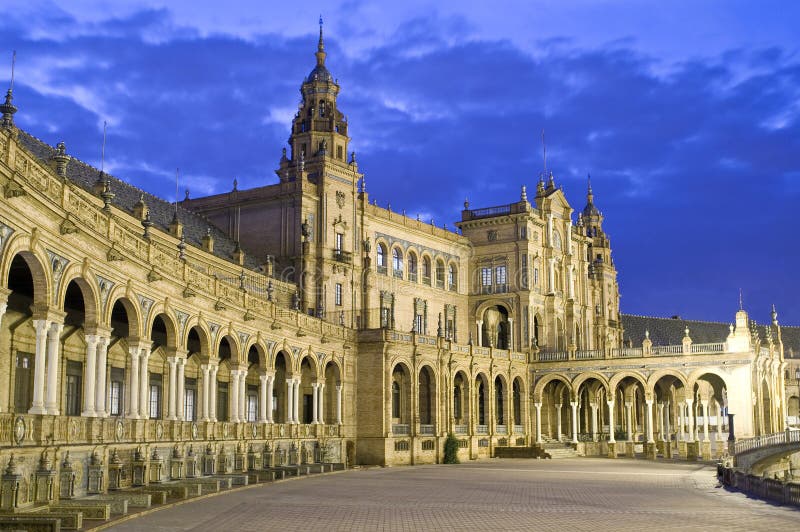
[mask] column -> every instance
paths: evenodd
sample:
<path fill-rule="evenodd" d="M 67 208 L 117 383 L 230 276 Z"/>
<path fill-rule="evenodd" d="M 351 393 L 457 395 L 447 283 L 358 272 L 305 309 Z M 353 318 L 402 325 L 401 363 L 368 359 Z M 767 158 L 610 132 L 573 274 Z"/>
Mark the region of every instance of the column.
<path fill-rule="evenodd" d="M 311 383 L 312 389 L 312 424 L 318 424 L 318 383 Z"/>
<path fill-rule="evenodd" d="M 608 400 L 607 402 L 609 414 L 609 443 L 616 443 L 615 436 L 614 411 L 615 405 L 615 400 Z"/>
<path fill-rule="evenodd" d="M 46 358 L 47 334 L 50 324 L 47 320 L 32 320 L 36 331 L 36 348 L 34 368 L 34 378 L 32 406 L 28 412 L 32 414 L 45 414 L 44 401 L 45 376 Z"/>
<path fill-rule="evenodd" d="M 626 423 L 627 437 L 627 441 L 632 442 L 633 440 L 633 430 L 632 407 L 632 402 L 625 402 L 626 414 Z"/>
<path fill-rule="evenodd" d="M 97 360 L 96 367 L 96 387 L 95 412 L 98 417 L 108 417 L 107 400 L 107 351 L 110 340 L 108 337 L 99 336 L 96 351 L 96 356 Z"/>
<path fill-rule="evenodd" d="M 551 258 L 547 260 L 549 264 L 548 273 L 548 292 L 556 292 L 554 273 L 555 273 L 555 258 Z"/>
<path fill-rule="evenodd" d="M 210 365 L 209 370 L 208 405 L 209 421 L 217 422 L 217 378 L 218 366 L 214 365 Z"/>
<path fill-rule="evenodd" d="M 318 383 L 318 403 L 319 401 L 318 410 L 318 423 L 323 424 L 325 423 L 324 412 L 324 393 L 325 383 Z"/>
<path fill-rule="evenodd" d="M 260 374 L 259 377 L 260 384 L 259 387 L 259 409 L 258 421 L 261 423 L 266 423 L 268 420 L 267 407 L 268 409 L 267 392 L 267 382 L 269 378 L 267 374 Z"/>
<path fill-rule="evenodd" d="M 653 418 L 653 400 L 646 400 L 646 423 L 647 443 L 654 443 Z"/>
<path fill-rule="evenodd" d="M 725 438 L 722 435 L 723 422 L 722 409 L 722 405 L 718 402 L 716 402 L 717 408 L 716 423 L 717 421 L 717 431 L 715 439 L 717 441 L 724 441 Z"/>
<path fill-rule="evenodd" d="M 671 443 L 671 436 L 670 413 L 670 403 L 665 401 L 664 406 L 664 440 Z"/>
<path fill-rule="evenodd" d="M 274 389 L 274 374 L 268 375 L 267 386 L 267 397 L 266 395 L 267 405 L 266 414 L 268 423 L 274 423 L 273 413 L 274 409 L 273 397 Z"/>
<path fill-rule="evenodd" d="M 482 348 L 482 325 L 483 321 L 481 320 L 476 320 L 477 332 L 477 345 Z"/>
<path fill-rule="evenodd" d="M 86 362 L 84 368 L 84 388 L 83 393 L 84 405 L 83 416 L 91 417 L 95 417 L 95 399 L 96 365 L 98 336 L 93 334 L 85 334 L 86 348 Z"/>
<path fill-rule="evenodd" d="M 185 420 L 185 366 L 186 358 L 177 358 L 177 386 L 176 409 L 176 418 L 179 420 Z"/>
<path fill-rule="evenodd" d="M 570 264 L 568 268 L 568 299 L 574 299 L 574 265 Z"/>
<path fill-rule="evenodd" d="M 572 443 L 578 443 L 578 427 L 577 408 L 578 404 L 575 400 L 570 403 L 572 411 L 571 419 L 572 423 Z"/>
<path fill-rule="evenodd" d="M 140 388 L 139 397 L 140 403 L 139 414 L 141 418 L 146 419 L 150 418 L 149 403 L 149 371 L 148 364 L 150 353 L 150 349 L 149 346 L 141 349 L 139 366 L 140 374 L 139 380 Z"/>
<path fill-rule="evenodd" d="M 536 443 L 542 443 L 541 420 L 541 409 L 542 403 L 537 401 L 534 405 L 536 410 L 536 418 L 535 433 Z"/>
<path fill-rule="evenodd" d="M 294 380 L 291 378 L 287 378 L 286 381 L 287 392 L 286 397 L 286 410 L 285 421 L 290 424 L 294 422 L 293 416 L 294 406 L 294 401 L 293 397 L 294 391 Z"/>
<path fill-rule="evenodd" d="M 199 417 L 200 421 L 207 421 L 210 419 L 209 412 L 209 404 L 210 384 L 209 373 L 210 369 L 208 365 L 201 365 L 202 381 L 200 388 L 200 409 Z"/>
<path fill-rule="evenodd" d="M 59 359 L 60 335 L 64 324 L 52 322 L 48 330 L 47 339 L 47 361 L 46 376 L 45 399 L 45 408 L 47 413 L 51 415 L 59 415 L 58 379 L 60 367 Z"/>
<path fill-rule="evenodd" d="M 562 421 L 561 417 L 562 409 L 562 403 L 557 403 L 559 404 L 555 404 L 556 412 L 556 423 L 557 427 L 556 432 L 556 437 L 557 441 L 561 442 Z"/>
<path fill-rule="evenodd" d="M 597 441 L 598 437 L 597 424 L 597 405 L 594 403 L 590 403 L 591 417 L 591 423 L 592 441 Z"/>
<path fill-rule="evenodd" d="M 240 421 L 244 422 L 248 422 L 247 401 L 247 389 L 246 382 L 247 370 L 243 369 L 239 371 L 239 377 L 240 381 L 239 388 L 239 413 Z"/>
<path fill-rule="evenodd" d="M 513 319 L 510 317 L 508 317 L 509 330 L 508 335 L 508 347 L 507 347 L 510 351 L 514 351 L 514 344 L 513 323 Z M 507 423 L 507 425 L 513 426 L 513 423 Z M 509 387 L 510 390 L 513 387 Z"/>
<path fill-rule="evenodd" d="M 688 434 L 688 441 L 693 442 L 695 441 L 694 415 L 693 412 L 693 399 L 686 399 L 686 405 L 688 417 L 687 416 Z"/>
<path fill-rule="evenodd" d="M 657 417 L 659 421 L 658 429 L 660 434 L 659 434 L 661 441 L 666 441 L 666 435 L 664 410 L 664 403 L 660 401 L 657 405 Z"/>
<path fill-rule="evenodd" d="M 299 407 L 300 401 L 300 390 L 299 390 L 301 382 L 300 378 L 296 378 L 294 381 L 294 388 L 293 397 L 294 401 L 293 412 L 293 418 L 295 423 L 300 423 L 299 413 L 300 411 Z"/>
<path fill-rule="evenodd" d="M 710 441 L 709 434 L 709 427 L 708 418 L 709 414 L 708 401 L 704 399 L 701 403 L 703 410 L 703 418 L 704 440 L 702 441 L 708 442 Z"/>
<path fill-rule="evenodd" d="M 336 424 L 342 424 L 342 388 L 341 384 L 336 384 Z"/>
<path fill-rule="evenodd" d="M 174 420 L 175 418 L 176 404 L 175 406 L 176 396 L 177 379 L 176 368 L 176 357 L 168 357 L 167 360 L 169 367 L 169 378 L 168 401 L 168 406 L 167 419 Z"/>
<path fill-rule="evenodd" d="M 239 385 L 238 370 L 231 370 L 230 373 L 229 392 L 229 396 L 228 400 L 229 404 L 229 421 L 235 422 L 239 422 L 239 415 L 238 411 L 239 405 Z"/>
<path fill-rule="evenodd" d="M 129 400 L 128 417 L 135 419 L 139 419 L 139 393 L 140 389 L 139 384 L 139 348 L 137 344 L 129 348 L 130 360 L 130 369 L 128 378 Z"/>

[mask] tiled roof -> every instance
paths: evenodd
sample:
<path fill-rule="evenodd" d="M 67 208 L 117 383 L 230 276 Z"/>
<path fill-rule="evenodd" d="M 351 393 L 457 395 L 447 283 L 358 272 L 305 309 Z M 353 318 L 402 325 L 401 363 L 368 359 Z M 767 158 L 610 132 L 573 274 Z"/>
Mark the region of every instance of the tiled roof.
<path fill-rule="evenodd" d="M 651 317 L 622 314 L 621 319 L 624 330 L 624 342 L 632 341 L 634 346 L 640 346 L 645 337 L 645 332 L 649 331 L 650 339 L 654 345 L 680 345 L 685 334 L 685 330 L 688 326 L 690 339 L 695 343 L 724 342 L 729 333 L 729 324 L 725 323 L 666 318 Z"/>
<path fill-rule="evenodd" d="M 149 210 L 154 227 L 168 232 L 168 227 L 175 214 L 175 204 L 164 200 L 106 173 L 110 183 L 110 189 L 115 195 L 112 204 L 130 213 L 142 196 Z M 200 215 L 179 207 L 178 212 L 179 219 L 184 225 L 184 233 L 187 244 L 199 247 L 209 228 L 214 239 L 214 255 L 231 262 L 236 243 L 222 231 Z M 90 193 L 101 171 L 73 157 L 67 165 L 67 178 Z M 56 149 L 24 131 L 19 130 L 19 142 L 33 155 L 47 165 L 56 153 Z M 255 270 L 261 265 L 261 259 L 243 249 L 245 253 L 245 268 Z"/>

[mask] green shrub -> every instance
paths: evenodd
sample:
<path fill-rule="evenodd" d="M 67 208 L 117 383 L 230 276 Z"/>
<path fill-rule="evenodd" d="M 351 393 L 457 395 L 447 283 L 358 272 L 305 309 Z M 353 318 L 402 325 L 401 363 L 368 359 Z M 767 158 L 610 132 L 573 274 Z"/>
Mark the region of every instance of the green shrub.
<path fill-rule="evenodd" d="M 446 464 L 459 464 L 458 451 L 458 441 L 455 436 L 451 433 L 449 433 L 445 441 L 444 446 L 444 458 L 443 462 Z"/>

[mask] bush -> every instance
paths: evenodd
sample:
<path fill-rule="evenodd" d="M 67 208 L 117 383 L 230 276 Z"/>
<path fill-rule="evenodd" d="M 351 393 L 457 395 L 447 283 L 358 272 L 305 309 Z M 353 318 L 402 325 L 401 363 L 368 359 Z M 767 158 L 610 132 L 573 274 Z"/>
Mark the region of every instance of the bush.
<path fill-rule="evenodd" d="M 444 446 L 444 458 L 443 462 L 446 464 L 459 464 L 458 451 L 458 441 L 455 436 L 451 433 L 449 433 L 445 441 Z"/>

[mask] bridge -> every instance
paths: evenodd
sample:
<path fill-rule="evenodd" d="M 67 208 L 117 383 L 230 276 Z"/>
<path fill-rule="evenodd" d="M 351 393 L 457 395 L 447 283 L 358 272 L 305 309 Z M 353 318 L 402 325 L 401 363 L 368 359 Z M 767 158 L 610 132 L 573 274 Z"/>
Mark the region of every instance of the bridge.
<path fill-rule="evenodd" d="M 718 474 L 723 484 L 754 496 L 784 504 L 800 506 L 800 475 L 793 474 L 791 463 L 787 458 L 796 453 L 800 453 L 800 430 L 787 429 L 786 431 L 739 440 L 731 445 L 732 460 L 718 468 Z"/>

